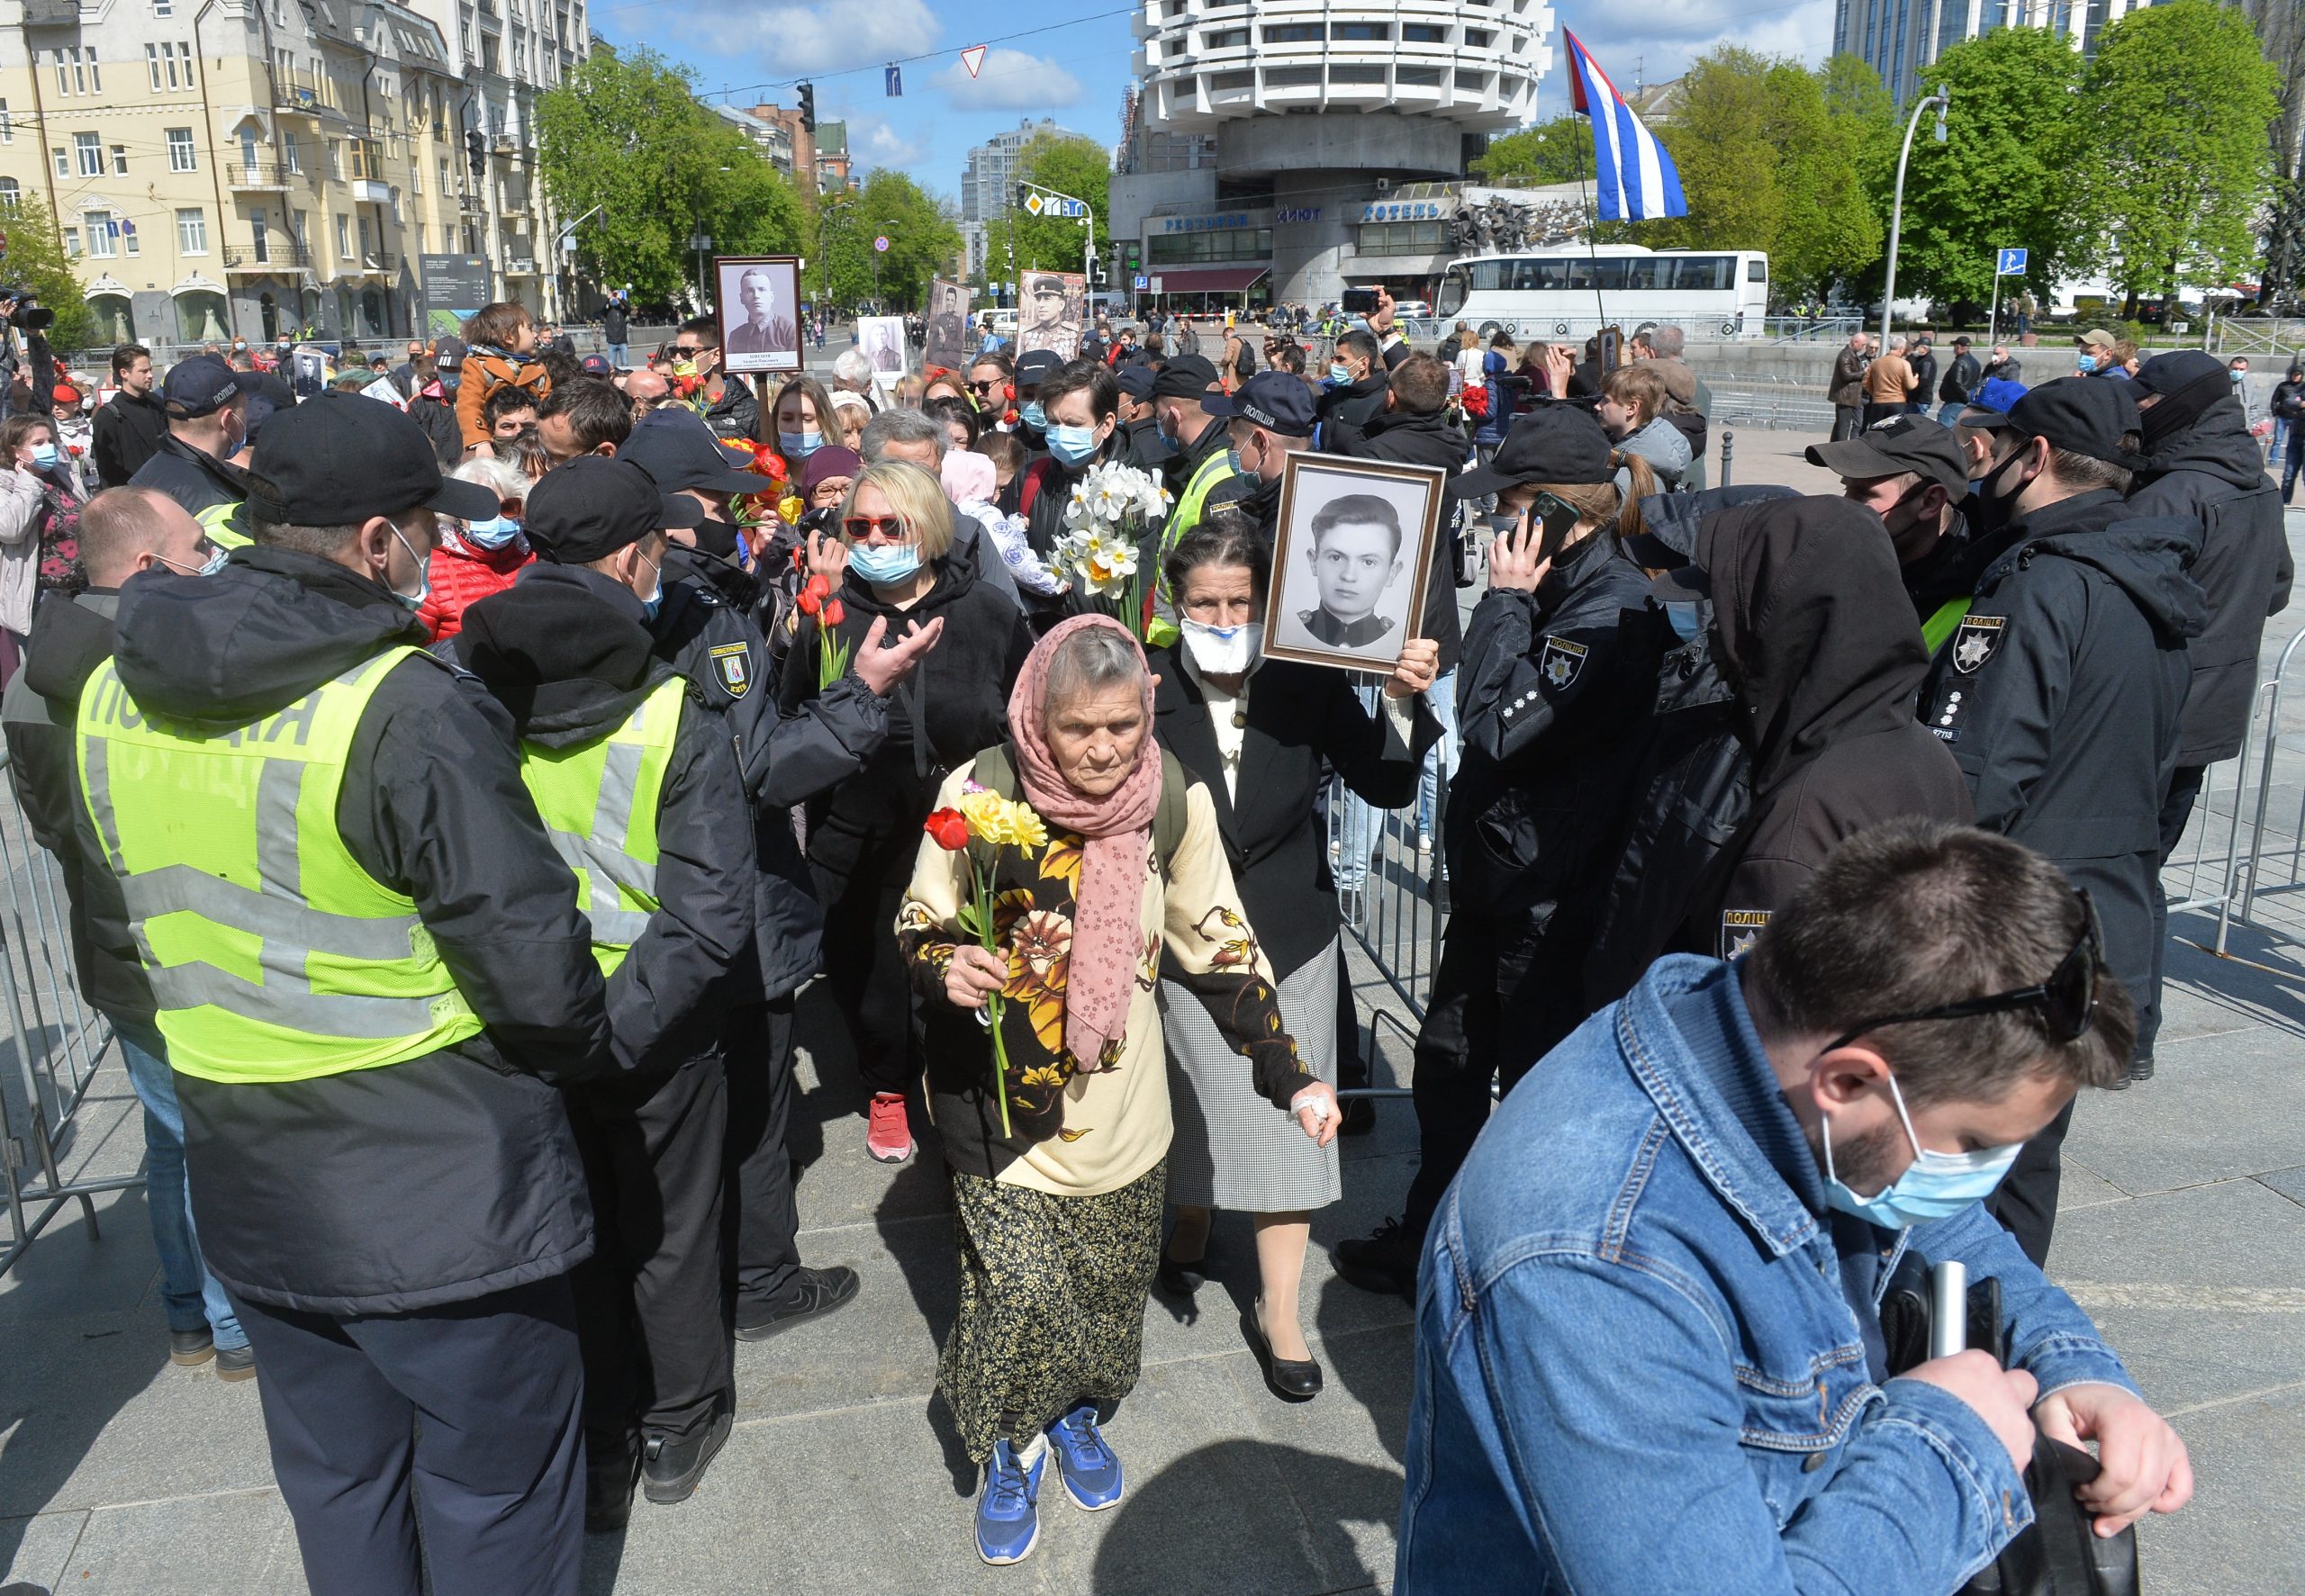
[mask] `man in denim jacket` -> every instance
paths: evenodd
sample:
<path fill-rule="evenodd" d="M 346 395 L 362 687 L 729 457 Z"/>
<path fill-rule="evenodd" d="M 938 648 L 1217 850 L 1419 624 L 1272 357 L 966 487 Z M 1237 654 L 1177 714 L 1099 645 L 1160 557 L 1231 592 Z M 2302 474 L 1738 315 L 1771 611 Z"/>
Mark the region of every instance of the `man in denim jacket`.
<path fill-rule="evenodd" d="M 1405 1596 L 1475 1590 L 1630 1596 L 1860 1591 L 1870 1596 L 1948 1596 L 2031 1520 L 2021 1472 L 2039 1429 L 2071 1444 L 2096 1440 L 2105 1467 L 2081 1496 L 2102 1534 L 2186 1502 L 2193 1485 L 2183 1447 L 2073 1303 L 1978 1205 L 2018 1149 L 2083 1087 L 2120 1080 L 2132 1041 L 2132 1005 L 2097 962 L 2093 915 L 2054 867 L 2018 843 L 1971 829 L 1900 820 L 1848 841 L 1738 963 L 1670 957 L 1538 1065 L 1497 1110 L 1443 1202 L 1426 1244 L 1420 1282 L 1418 1362 L 1395 1588 Z M 2011 1369 L 1974 1350 L 1888 1377 L 1876 1304 L 1906 1247 L 2000 1282 Z"/>

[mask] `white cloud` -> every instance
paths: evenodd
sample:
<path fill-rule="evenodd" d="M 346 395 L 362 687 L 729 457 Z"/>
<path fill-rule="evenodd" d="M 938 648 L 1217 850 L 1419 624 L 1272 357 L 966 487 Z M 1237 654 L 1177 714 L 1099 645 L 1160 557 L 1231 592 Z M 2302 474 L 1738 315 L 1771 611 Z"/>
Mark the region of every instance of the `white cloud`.
<path fill-rule="evenodd" d="M 1604 26 L 1577 29 L 1578 37 L 1622 90 L 1629 93 L 1636 82 L 1653 85 L 1682 76 L 1695 59 L 1723 45 L 1736 45 L 1766 56 L 1793 57 L 1814 68 L 1831 52 L 1835 10 L 1833 0 L 1794 0 L 1794 4 L 1733 14 L 1701 3 L 1684 14 L 1664 11 L 1643 13 L 1638 31 L 1618 31 Z M 1539 119 L 1555 114 L 1568 96 L 1565 43 L 1556 35 L 1552 41 L 1556 67 L 1540 91 L 1546 104 Z"/>
<path fill-rule="evenodd" d="M 926 164 L 936 154 L 934 124 L 909 133 L 901 132 L 881 116 L 851 112 L 845 113 L 851 153 L 861 171 L 878 168 L 904 169 Z"/>
<path fill-rule="evenodd" d="M 1078 104 L 1083 96 L 1082 86 L 1073 75 L 1053 61 L 1021 51 L 996 47 L 988 50 L 979 76 L 972 79 L 958 59 L 933 78 L 956 105 L 969 110 L 1044 111 L 1059 109 Z"/>
<path fill-rule="evenodd" d="M 670 31 L 695 47 L 697 55 L 731 66 L 745 61 L 777 77 L 873 65 L 878 60 L 914 55 L 935 43 L 941 29 L 934 11 L 922 0 L 875 0 L 871 5 L 849 5 L 839 2 L 758 5 L 748 0 L 699 0 L 671 12 Z"/>

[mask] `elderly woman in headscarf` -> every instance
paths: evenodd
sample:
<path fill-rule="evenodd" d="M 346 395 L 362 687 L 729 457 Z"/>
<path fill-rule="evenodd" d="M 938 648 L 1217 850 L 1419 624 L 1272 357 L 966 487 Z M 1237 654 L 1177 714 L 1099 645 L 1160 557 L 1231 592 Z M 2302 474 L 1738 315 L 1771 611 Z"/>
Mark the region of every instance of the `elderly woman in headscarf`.
<path fill-rule="evenodd" d="M 975 1519 L 978 1552 L 990 1564 L 1019 1562 L 1037 1541 L 1036 1504 L 1051 1458 L 1068 1496 L 1092 1511 L 1119 1501 L 1123 1473 L 1098 1420 L 1134 1387 L 1145 1306 L 1157 1266 L 1171 1118 L 1157 990 L 1164 978 L 1199 998 L 1263 1098 L 1326 1146 L 1338 1121 L 1334 1090 L 1306 1068 L 1283 1026 L 1273 979 L 1241 907 L 1209 793 L 1152 738 L 1153 681 L 1137 642 L 1112 618 L 1086 615 L 1060 623 L 1033 650 L 1008 699 L 1008 743 L 983 752 L 945 781 L 898 923 L 899 940 L 927 1005 L 927 1094 L 953 1176 L 961 1273 L 958 1315 L 943 1349 L 938 1383 L 971 1457 L 986 1467 Z M 963 842 L 963 816 L 985 820 L 1007 798 L 1029 807 L 1006 822 L 1007 846 Z M 972 870 L 990 869 L 992 950 L 983 946 Z"/>

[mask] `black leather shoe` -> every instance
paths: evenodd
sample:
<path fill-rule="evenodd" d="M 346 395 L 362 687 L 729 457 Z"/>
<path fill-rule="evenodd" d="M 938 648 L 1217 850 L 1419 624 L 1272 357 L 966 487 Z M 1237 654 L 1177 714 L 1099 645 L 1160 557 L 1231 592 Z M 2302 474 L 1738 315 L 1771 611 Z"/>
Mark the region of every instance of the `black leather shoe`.
<path fill-rule="evenodd" d="M 215 1374 L 219 1379 L 229 1382 L 240 1382 L 256 1378 L 257 1369 L 252 1346 L 245 1345 L 235 1348 L 216 1348 L 214 1355 Z"/>
<path fill-rule="evenodd" d="M 682 1501 L 693 1493 L 707 1468 L 729 1437 L 733 1425 L 733 1414 L 723 1411 L 705 1430 L 674 1442 L 660 1436 L 645 1440 L 641 1472 L 643 1492 L 651 1503 L 668 1504 Z"/>
<path fill-rule="evenodd" d="M 1324 1387 L 1324 1370 L 1317 1361 L 1282 1360 L 1274 1354 L 1259 1323 L 1257 1308 L 1254 1304 L 1243 1314 L 1243 1337 L 1257 1357 L 1270 1390 L 1285 1401 L 1306 1402 L 1318 1395 Z"/>
<path fill-rule="evenodd" d="M 209 1361 L 216 1355 L 212 1331 L 204 1327 L 195 1330 L 181 1331 L 170 1330 L 169 1337 L 171 1363 L 179 1366 L 195 1366 Z"/>
<path fill-rule="evenodd" d="M 1369 1134 L 1375 1130 L 1377 1122 L 1376 1105 L 1373 1100 L 1367 1098 L 1354 1098 L 1343 1102 L 1339 1131 L 1341 1136 L 1351 1137 Z"/>
<path fill-rule="evenodd" d="M 764 1340 L 794 1325 L 830 1312 L 855 1298 L 861 1280 L 855 1269 L 838 1266 L 821 1269 L 800 1267 L 780 1296 L 759 1307 L 740 1307 L 733 1331 L 737 1339 L 747 1341 Z"/>
<path fill-rule="evenodd" d="M 1352 1285 L 1380 1294 L 1395 1294 L 1414 1302 L 1422 1238 L 1411 1234 L 1397 1218 L 1388 1218 L 1367 1239 L 1347 1239 L 1337 1245 L 1334 1255 L 1339 1274 Z"/>
<path fill-rule="evenodd" d="M 1190 1299 L 1207 1278 L 1203 1271 L 1206 1259 L 1195 1260 L 1189 1264 L 1178 1261 L 1169 1255 L 1164 1245 L 1159 1256 L 1157 1283 L 1162 1291 L 1173 1296 Z"/>
<path fill-rule="evenodd" d="M 2156 1072 L 2156 1063 L 2154 1058 L 2149 1055 L 2134 1060 L 2129 1073 L 2129 1078 L 2134 1082 L 2145 1082 L 2152 1079 Z"/>
<path fill-rule="evenodd" d="M 615 1533 L 628 1524 L 635 1491 L 639 1476 L 639 1456 L 629 1441 L 605 1457 L 590 1456 L 592 1449 L 588 1439 L 586 1489 L 585 1533 L 592 1534 Z"/>

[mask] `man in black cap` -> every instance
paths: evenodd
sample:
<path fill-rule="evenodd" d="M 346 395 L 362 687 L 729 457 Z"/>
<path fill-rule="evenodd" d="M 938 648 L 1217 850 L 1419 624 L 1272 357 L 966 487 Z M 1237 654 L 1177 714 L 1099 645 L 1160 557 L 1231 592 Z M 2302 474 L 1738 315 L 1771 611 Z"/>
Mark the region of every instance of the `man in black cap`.
<path fill-rule="evenodd" d="M 1046 435 L 1047 421 L 1040 394 L 1041 386 L 1065 364 L 1065 358 L 1050 347 L 1024 350 L 1017 358 L 1013 380 L 1018 419 L 1012 432 L 1026 447 L 1029 456 L 1036 458 L 1047 452 Z"/>
<path fill-rule="evenodd" d="M 1933 655 L 1957 626 L 1980 570 L 1977 547 L 1968 536 L 1960 508 L 1968 491 L 1968 456 L 1952 429 L 1926 417 L 1897 416 L 1875 424 L 1848 439 L 1807 446 L 1804 458 L 1842 478 L 1845 497 L 1871 509 L 1883 520 L 1922 626 L 1924 643 Z"/>
<path fill-rule="evenodd" d="M 1229 458 L 1238 462 L 1238 470 L 1210 484 L 1198 505 L 1192 504 L 1190 491 L 1171 513 L 1164 546 L 1169 546 L 1214 510 L 1232 505 L 1251 515 L 1269 539 L 1277 527 L 1279 492 L 1288 454 L 1309 448 L 1316 418 L 1316 398 L 1303 383 L 1288 373 L 1267 370 L 1252 377 L 1230 396 L 1218 392 L 1204 394 L 1202 409 L 1226 424 Z"/>
<path fill-rule="evenodd" d="M 2145 361 L 2131 386 L 2139 408 L 2145 461 L 2128 500 L 2131 515 L 2179 516 L 2198 522 L 2202 544 L 2190 573 L 2208 600 L 2208 622 L 2189 648 L 2191 680 L 2181 718 L 2177 757 L 2157 823 L 2164 863 L 2180 843 L 2208 765 L 2237 756 L 2255 706 L 2257 661 L 2265 619 L 2286 608 L 2294 574 L 2280 503 L 2226 366 L 2204 351 L 2177 351 Z M 2151 1077 L 2158 1002 L 2140 1014 L 2136 1075 Z M 2165 898 L 2156 893 L 2155 983 L 2157 993 L 2165 937 Z"/>
<path fill-rule="evenodd" d="M 1419 1251 L 1440 1200 L 1488 1115 L 1493 1077 L 1506 1089 L 1585 1017 L 1579 974 L 1595 928 L 1597 890 L 1615 861 L 1608 849 L 1627 811 L 1667 632 L 1648 612 L 1649 578 L 1616 551 L 1612 518 L 1596 511 L 1615 502 L 1611 443 L 1589 408 L 1546 401 L 1515 420 L 1489 465 L 1456 478 L 1451 491 L 1465 500 L 1491 496 L 1520 522 L 1490 546 L 1489 585 L 1466 627 L 1457 686 L 1462 754 L 1443 817 L 1442 852 L 1451 889 L 1451 919 L 1414 1057 L 1420 1159 L 1402 1217 L 1337 1247 L 1339 1272 L 1363 1289 L 1413 1294 Z"/>
<path fill-rule="evenodd" d="M 728 726 L 657 653 L 651 623 L 663 600 L 665 528 L 701 522 L 704 508 L 689 496 L 664 496 L 646 472 L 626 461 L 585 457 L 553 469 L 529 492 L 524 529 L 539 557 L 515 585 L 468 609 L 456 651 L 502 704 L 521 740 L 520 773 L 559 849 L 578 873 L 571 899 L 590 919 L 619 1059 L 629 1073 L 567 1093 L 597 1228 L 594 1255 L 574 1274 L 584 1364 L 588 1528 L 615 1529 L 628 1519 L 636 1476 L 653 1502 L 684 1501 L 728 1437 L 733 1421 L 732 1352 L 722 1313 L 722 1153 L 727 1115 L 724 1029 L 734 1001 L 754 980 L 754 860 L 728 841 L 751 830 L 752 807 Z"/>
<path fill-rule="evenodd" d="M 1175 446 L 1162 433 L 1152 398 L 1159 373 L 1148 365 L 1132 362 L 1117 365 L 1115 374 L 1119 392 L 1119 417 L 1124 440 L 1121 461 L 1161 477 L 1177 452 Z"/>
<path fill-rule="evenodd" d="M 1175 451 L 1164 466 L 1165 482 L 1173 498 L 1181 502 L 1211 459 L 1225 460 L 1228 446 L 1226 425 L 1205 409 L 1203 401 L 1219 385 L 1214 365 L 1197 354 L 1179 354 L 1170 356 L 1156 375 L 1151 392 L 1158 435 Z"/>
<path fill-rule="evenodd" d="M 220 546 L 239 546 L 250 541 L 237 512 L 249 493 L 247 473 L 229 463 L 248 437 L 248 397 L 262 384 L 258 373 L 235 371 L 220 356 L 201 355 L 179 362 L 169 370 L 160 390 L 161 407 L 167 419 L 167 435 L 127 485 L 161 491 L 182 505 Z"/>
<path fill-rule="evenodd" d="M 2138 518 L 2121 499 L 2140 460 L 2132 383 L 2061 377 L 2031 389 L 2000 421 L 1992 463 L 1978 483 L 1979 537 L 1991 550 L 1966 610 L 1934 661 L 1919 700 L 1923 722 L 1950 746 L 1975 798 L 1977 824 L 2027 843 L 2056 861 L 2092 898 L 2102 928 L 2106 961 L 2144 1014 L 2152 1001 L 2154 901 L 2160 897 L 2158 817 L 2180 744 L 2180 720 L 2191 676 L 2186 646 L 2206 622 L 2206 601 L 2186 570 L 2201 550 L 2199 521 L 2165 516 Z M 2059 1152 L 2069 1113 L 2029 1143 L 1991 1205 L 2035 1262 L 2046 1259 L 2055 1217 Z"/>
<path fill-rule="evenodd" d="M 788 813 L 859 771 L 888 736 L 888 699 L 941 635 L 941 622 L 912 627 L 886 647 L 877 622 L 858 649 L 850 675 L 817 696 L 800 715 L 780 717 L 771 652 L 752 612 L 722 586 L 734 564 L 717 554 L 732 497 L 763 491 L 767 481 L 733 469 L 701 422 L 690 412 L 667 410 L 636 427 L 617 456 L 644 467 L 661 490 L 701 503 L 707 516 L 695 528 L 674 527 L 664 556 L 666 590 L 653 624 L 656 653 L 690 681 L 693 694 L 725 717 L 742 760 L 745 787 L 753 802 L 754 942 L 759 969 L 730 1008 L 722 1046 L 728 1077 L 728 1174 L 738 1215 L 734 1275 L 736 1334 L 758 1340 L 851 1301 L 860 1283 L 854 1268 L 800 1264 L 787 1133 L 791 1106 L 794 998 L 821 965 L 822 918 Z"/>
<path fill-rule="evenodd" d="M 91 926 L 128 925 L 151 984 L 182 1106 L 192 1198 L 203 1258 L 231 1295 L 257 1355 L 273 1463 L 314 1587 L 364 1596 L 417 1590 L 424 1566 L 455 1569 L 470 1588 L 574 1592 L 581 1557 L 581 1366 L 567 1274 L 594 1244 L 576 1148 L 558 1087 L 616 1069 L 600 970 L 574 886 L 520 780 L 511 722 L 480 685 L 429 658 L 417 617 L 438 513 L 472 520 L 495 513 L 493 490 L 445 479 L 422 430 L 391 406 L 357 396 L 295 406 L 267 424 L 249 476 L 253 540 L 212 577 L 143 573 L 122 585 L 113 657 L 85 686 L 77 722 Z"/>

